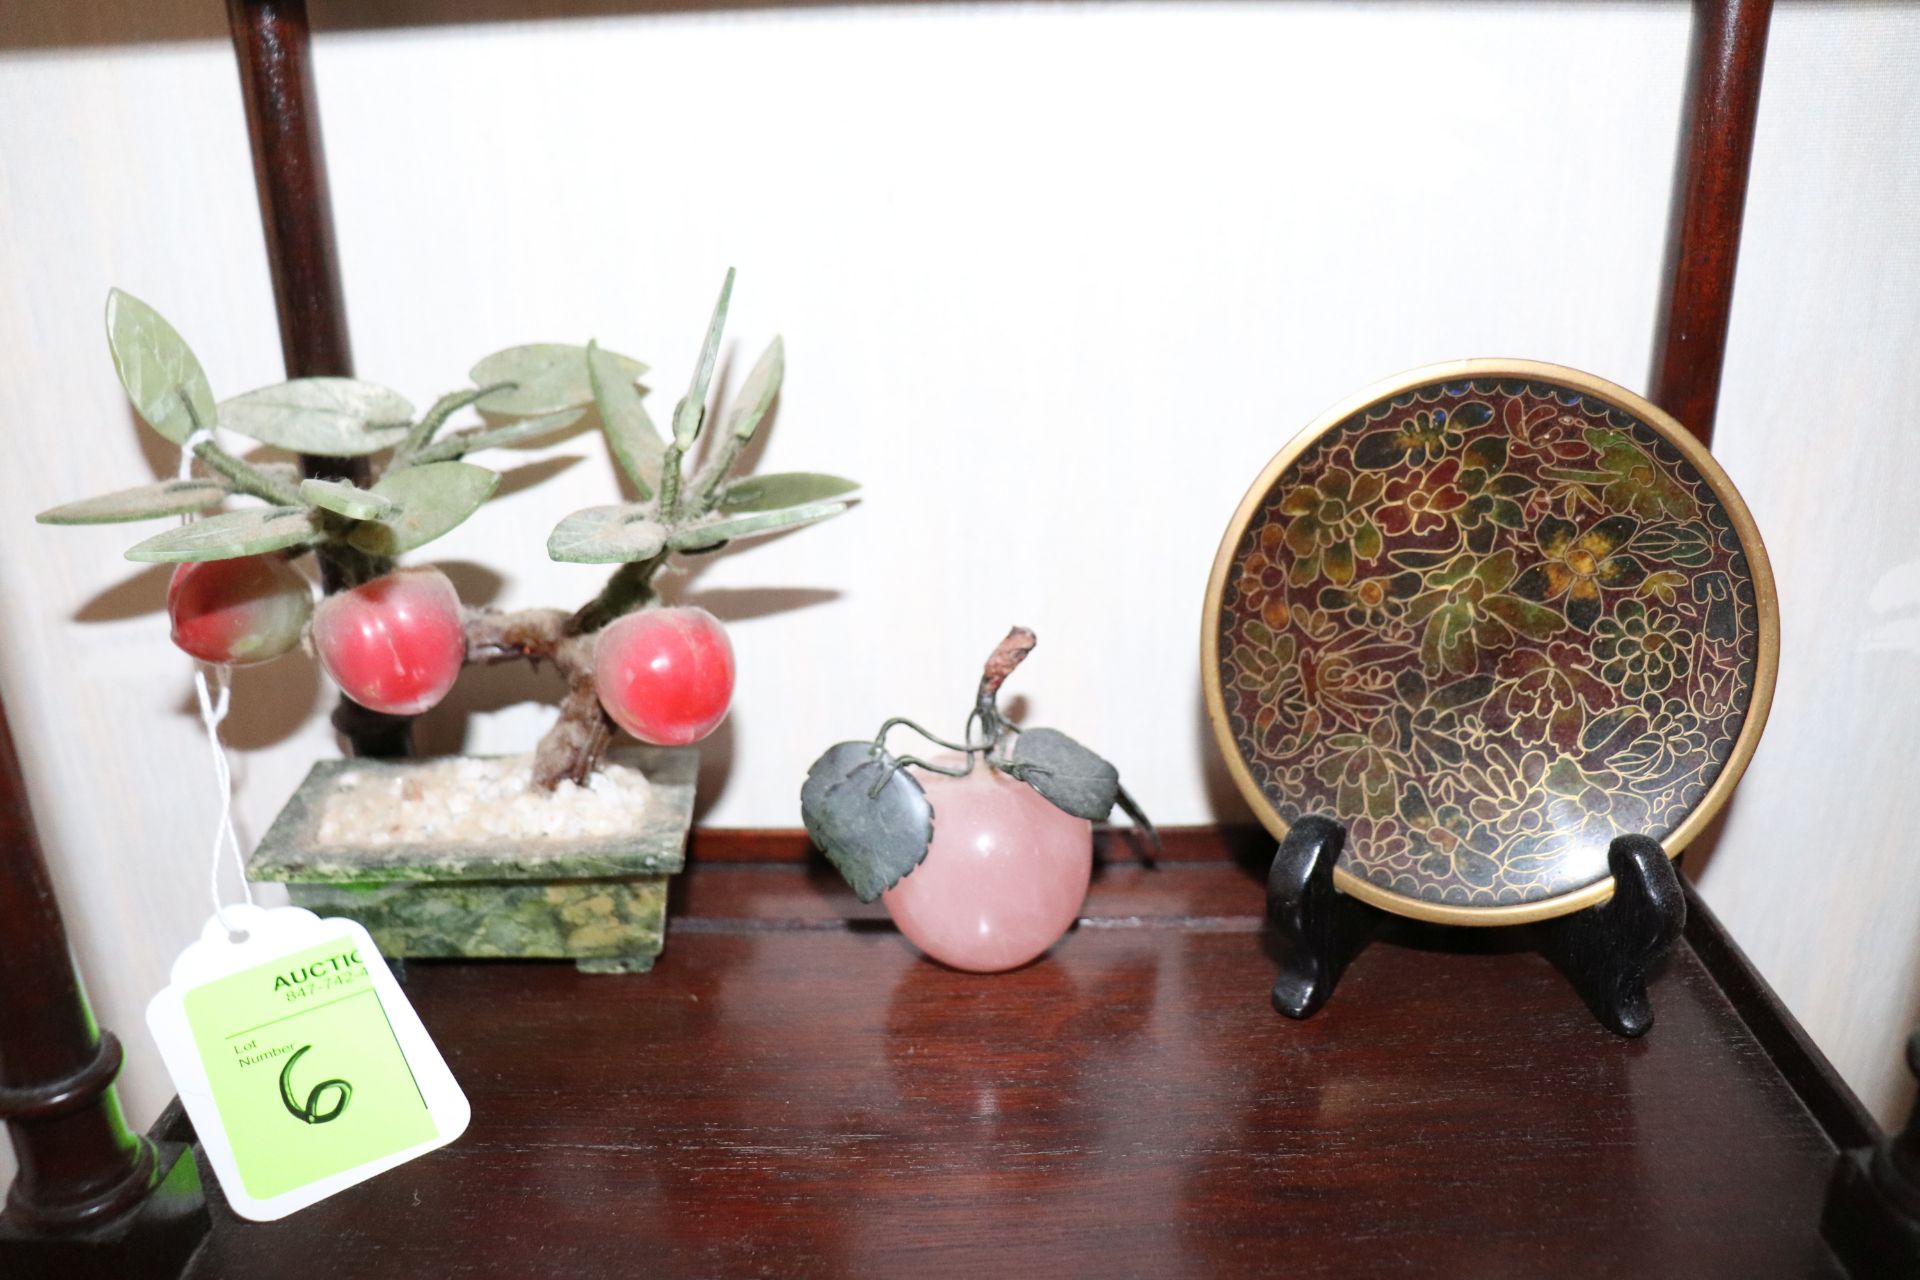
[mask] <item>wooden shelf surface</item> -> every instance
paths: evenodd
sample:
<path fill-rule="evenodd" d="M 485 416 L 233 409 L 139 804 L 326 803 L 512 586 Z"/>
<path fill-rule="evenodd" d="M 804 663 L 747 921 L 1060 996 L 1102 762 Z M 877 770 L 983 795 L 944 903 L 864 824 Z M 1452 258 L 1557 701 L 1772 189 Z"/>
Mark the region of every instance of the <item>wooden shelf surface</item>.
<path fill-rule="evenodd" d="M 274 1225 L 219 1216 L 189 1275 L 203 1277 L 768 1275 L 1329 1276 L 1838 1276 L 1817 1229 L 1824 1184 L 1858 1106 L 1803 1040 L 1753 1014 L 1765 991 L 1729 994 L 1728 951 L 1684 943 L 1654 989 L 1658 1023 L 1646 1040 L 1627 1042 L 1600 1030 L 1551 966 L 1493 933 L 1410 931 L 1363 952 L 1322 1014 L 1295 1024 L 1271 1011 L 1256 841 L 1192 831 L 1155 871 L 1121 862 L 1101 867 L 1081 926 L 1042 961 L 1010 975 L 971 977 L 928 963 L 787 834 L 703 834 L 678 894 L 666 953 L 649 976 L 587 976 L 559 963 L 413 964 L 406 987 L 474 1104 L 473 1125 L 459 1143 Z"/>

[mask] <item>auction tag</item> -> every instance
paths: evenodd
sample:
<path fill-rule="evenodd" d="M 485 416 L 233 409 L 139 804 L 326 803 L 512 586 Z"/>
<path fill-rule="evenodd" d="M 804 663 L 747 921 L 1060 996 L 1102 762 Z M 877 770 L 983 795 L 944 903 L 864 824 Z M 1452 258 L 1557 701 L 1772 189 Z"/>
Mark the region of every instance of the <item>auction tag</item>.
<path fill-rule="evenodd" d="M 240 1216 L 259 1221 L 277 1219 L 455 1140 L 469 1124 L 470 1105 L 362 925 L 343 919 L 322 919 L 300 907 L 267 909 L 249 905 L 226 908 L 226 917 L 246 938 L 236 943 L 218 917 L 175 962 L 169 984 L 149 1004 L 146 1021 L 229 1203 Z"/>

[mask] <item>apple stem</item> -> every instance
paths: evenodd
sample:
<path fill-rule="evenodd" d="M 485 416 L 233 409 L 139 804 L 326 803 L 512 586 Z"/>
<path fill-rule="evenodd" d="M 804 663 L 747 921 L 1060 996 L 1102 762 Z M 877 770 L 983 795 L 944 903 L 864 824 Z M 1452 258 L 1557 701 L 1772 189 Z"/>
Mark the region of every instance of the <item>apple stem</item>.
<path fill-rule="evenodd" d="M 992 744 L 954 743 L 935 735 L 916 722 L 906 717 L 892 717 L 881 726 L 874 739 L 876 745 L 884 747 L 884 741 L 887 735 L 894 727 L 905 726 L 937 745 L 959 752 L 970 755 L 985 749 Z"/>
<path fill-rule="evenodd" d="M 957 768 L 932 765 L 917 757 L 899 757 L 900 761 L 914 764 L 934 772 L 960 777 L 970 774 L 975 764 L 975 757 L 989 752 L 994 744 L 990 741 L 976 745 L 971 739 L 972 716 L 969 716 L 966 744 L 954 743 L 935 735 L 911 719 L 904 717 L 893 717 L 883 723 L 873 740 L 874 747 L 881 756 L 891 759 L 885 748 L 885 740 L 889 732 L 896 726 L 908 727 L 929 741 L 963 755 L 963 764 Z M 886 777 L 879 784 L 884 786 Z"/>
<path fill-rule="evenodd" d="M 980 719 L 982 729 L 992 745 L 996 745 L 1005 734 L 1008 727 L 997 706 L 997 695 L 1005 681 L 1035 647 L 1037 640 L 1035 633 L 1027 628 L 1015 625 L 997 646 L 986 662 L 978 689 L 974 714 Z"/>
<path fill-rule="evenodd" d="M 870 799 L 876 799 L 895 773 L 909 766 L 950 777 L 965 777 L 972 772 L 971 754 L 967 764 L 961 767 L 948 766 L 930 762 L 920 757 L 910 756 L 892 757 L 878 782 L 868 793 Z"/>

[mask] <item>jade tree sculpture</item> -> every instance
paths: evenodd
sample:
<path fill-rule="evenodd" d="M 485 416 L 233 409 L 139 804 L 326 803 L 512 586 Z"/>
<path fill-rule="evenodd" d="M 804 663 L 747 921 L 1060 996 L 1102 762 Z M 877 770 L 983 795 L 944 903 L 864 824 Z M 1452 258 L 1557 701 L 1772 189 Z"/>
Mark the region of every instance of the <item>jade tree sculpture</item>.
<path fill-rule="evenodd" d="M 147 304 L 116 290 L 107 305 L 108 338 L 118 378 L 142 420 L 184 453 L 180 477 L 55 507 L 38 517 L 45 524 L 91 524 L 193 516 L 236 498 L 254 503 L 194 519 L 141 541 L 126 553 L 134 561 L 177 564 L 167 595 L 174 641 L 196 659 L 229 666 L 265 662 L 306 645 L 348 697 L 377 712 L 412 716 L 441 701 L 466 663 L 550 662 L 566 683 L 558 718 L 533 753 L 534 782 L 549 792 L 565 779 L 582 784 L 601 763 L 619 725 L 647 742 L 680 746 L 707 735 L 724 717 L 733 692 L 733 655 L 722 624 L 701 609 L 660 607 L 654 582 L 673 559 L 826 519 L 848 509 L 857 485 L 837 477 L 803 472 L 747 478 L 733 474 L 781 386 L 784 353 L 777 337 L 752 369 L 719 430 L 710 430 L 707 402 L 733 281 L 728 272 L 687 392 L 663 434 L 643 406 L 641 362 L 597 347 L 537 343 L 496 352 L 474 366 L 471 386 L 444 394 L 418 417 L 403 395 L 372 382 L 332 376 L 296 379 L 216 402 L 205 371 L 173 327 Z M 575 426 L 591 408 L 637 500 L 579 510 L 559 521 L 546 545 L 554 561 L 617 565 L 598 594 L 580 607 L 506 611 L 464 606 L 439 570 L 395 564 L 465 521 L 494 494 L 501 477 L 467 458 L 488 449 L 539 441 Z M 305 455 L 368 459 L 371 483 L 300 477 L 291 464 L 248 461 L 222 444 L 224 433 Z M 340 590 L 313 607 L 308 579 L 291 566 L 310 553 Z M 483 418 L 475 427 L 446 431 L 455 414 L 472 406 Z"/>

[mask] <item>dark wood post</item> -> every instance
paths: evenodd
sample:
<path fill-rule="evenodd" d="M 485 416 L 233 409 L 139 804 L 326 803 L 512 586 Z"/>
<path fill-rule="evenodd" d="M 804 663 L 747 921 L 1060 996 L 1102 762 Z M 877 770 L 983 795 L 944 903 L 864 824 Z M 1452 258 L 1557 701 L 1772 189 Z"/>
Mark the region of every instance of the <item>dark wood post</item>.
<path fill-rule="evenodd" d="M 352 366 L 320 125 L 315 102 L 307 15 L 303 0 L 229 0 L 229 17 L 238 62 L 288 377 L 351 376 Z M 365 467 L 361 460 L 323 459 L 330 464 Z"/>
<path fill-rule="evenodd" d="M 1706 443 L 1711 443 L 1721 382 L 1772 0 L 1696 0 L 1692 56 L 1652 381 L 1652 398 Z M 1902 1131 L 1841 1154 L 1828 1188 L 1821 1230 L 1852 1276 L 1864 1279 L 1920 1275 L 1920 1106 L 1915 1107 Z M 1920 1032 L 1907 1043 L 1908 1070 L 1920 1079 Z"/>
<path fill-rule="evenodd" d="M 1717 411 L 1772 0 L 1695 0 L 1689 76 L 1685 92 L 1679 154 L 1673 191 L 1650 397 L 1706 445 L 1711 444 Z M 1711 857 L 1721 828 L 1717 823 L 1688 849 L 1686 865 L 1697 869 Z"/>
<path fill-rule="evenodd" d="M 310 52 L 310 32 L 304 0 L 228 0 L 230 24 L 238 62 L 287 377 L 352 376 L 352 363 Z M 332 719 L 357 756 L 392 757 L 410 755 L 410 719 L 372 712 L 342 698 Z M 301 462 L 306 475 L 366 482 L 370 474 L 366 460 L 303 455 Z M 323 580 L 329 592 L 355 585 L 347 565 L 322 559 Z"/>
<path fill-rule="evenodd" d="M 1920 1274 L 1920 1107 L 1918 1103 L 1910 1112 L 1904 1128 L 1869 1147 L 1843 1152 L 1830 1184 L 1822 1225 L 1823 1233 L 1856 1280 L 1907 1278 Z M 1920 1031 L 1907 1041 L 1906 1057 L 1909 1073 L 1920 1079 Z"/>
<path fill-rule="evenodd" d="M 1711 441 L 1722 373 L 1772 0 L 1696 0 L 1690 72 L 1667 250 L 1651 398 L 1707 444 Z"/>
<path fill-rule="evenodd" d="M 79 981 L 27 799 L 25 783 L 5 716 L 0 709 L 0 938 L 0 1107 L 19 1166 L 0 1219 L 0 1275 L 115 1276 L 177 1274 L 210 1225 L 191 1148 L 173 1143 L 157 1145 L 128 1131 L 113 1086 L 124 1059 L 118 1039 L 97 1027 Z"/>

